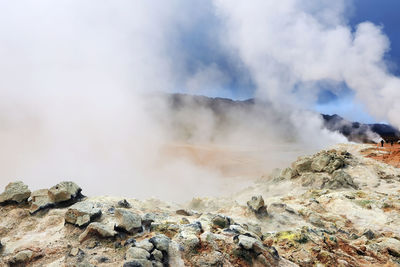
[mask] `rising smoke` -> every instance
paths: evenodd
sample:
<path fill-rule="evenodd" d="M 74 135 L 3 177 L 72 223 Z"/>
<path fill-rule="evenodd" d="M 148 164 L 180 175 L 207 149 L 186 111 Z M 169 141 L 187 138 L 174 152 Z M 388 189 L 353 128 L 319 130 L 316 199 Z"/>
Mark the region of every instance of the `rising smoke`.
<path fill-rule="evenodd" d="M 383 57 L 390 44 L 379 27 L 368 22 L 360 24 L 354 31 L 346 24 L 348 1 L 248 1 L 240 3 L 220 0 L 212 1 L 112 1 L 96 0 L 84 1 L 68 0 L 10 1 L 0 0 L 0 161 L 0 187 L 17 178 L 23 180 L 34 189 L 51 186 L 63 179 L 75 180 L 88 194 L 105 194 L 180 199 L 205 194 L 218 194 L 226 184 L 233 184 L 223 174 L 241 179 L 259 174 L 284 165 L 302 153 L 346 141 L 342 136 L 323 129 L 319 115 L 307 110 L 317 99 L 319 81 L 329 82 L 334 85 L 345 82 L 378 118 L 387 120 L 400 127 L 395 105 L 398 95 L 399 79 L 388 72 Z M 231 109 L 224 111 L 232 123 L 223 128 L 214 112 L 205 107 L 194 108 L 190 100 L 184 109 L 172 110 L 166 92 L 185 91 L 197 94 L 226 92 L 230 84 L 250 80 L 259 103 L 247 113 Z M 252 170 L 241 172 L 246 166 Z"/>

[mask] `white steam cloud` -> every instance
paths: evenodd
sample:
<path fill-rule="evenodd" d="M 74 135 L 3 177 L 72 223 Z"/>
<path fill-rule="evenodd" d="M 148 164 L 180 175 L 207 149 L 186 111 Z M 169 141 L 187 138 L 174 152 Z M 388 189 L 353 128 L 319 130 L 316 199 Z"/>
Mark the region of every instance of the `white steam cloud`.
<path fill-rule="evenodd" d="M 350 9 L 351 2 L 342 0 L 336 1 L 315 1 L 305 0 L 267 1 L 258 0 L 235 3 L 225 0 L 218 0 L 215 5 L 226 21 L 228 36 L 227 43 L 238 51 L 242 60 L 247 64 L 258 86 L 258 95 L 279 102 L 299 103 L 307 104 L 315 99 L 319 89 L 317 84 L 322 81 L 327 81 L 333 84 L 345 82 L 349 87 L 355 91 L 358 98 L 368 107 L 370 112 L 380 119 L 387 119 L 396 126 L 400 127 L 400 120 L 398 116 L 399 107 L 398 102 L 400 95 L 400 79 L 389 73 L 383 56 L 389 49 L 389 41 L 382 31 L 381 27 L 368 22 L 361 23 L 353 30 L 346 22 L 346 10 Z"/>
<path fill-rule="evenodd" d="M 388 72 L 383 57 L 389 47 L 389 42 L 379 27 L 366 21 L 353 30 L 346 23 L 347 1 L 247 1 L 242 3 L 221 0 L 211 1 L 144 1 L 66 0 L 10 1 L 0 0 L 0 182 L 0 187 L 17 178 L 23 180 L 34 189 L 51 186 L 63 179 L 75 180 L 88 194 L 110 194 L 143 197 L 155 196 L 163 198 L 180 199 L 203 194 L 217 194 L 232 181 L 222 177 L 224 173 L 239 172 L 238 179 L 254 176 L 290 161 L 299 154 L 346 140 L 342 136 L 323 129 L 321 120 L 317 114 L 305 110 L 316 100 L 319 81 L 328 82 L 333 85 L 345 82 L 376 116 L 399 126 L 398 106 L 400 80 Z M 234 126 L 223 128 L 214 113 L 207 108 L 172 111 L 164 97 L 155 97 L 152 92 L 186 91 L 199 94 L 225 92 L 238 73 L 245 80 L 251 80 L 261 103 L 248 113 L 234 111 L 226 116 L 235 120 Z M 184 122 L 191 137 L 176 138 L 173 121 Z M 198 52 L 205 47 L 206 56 Z"/>

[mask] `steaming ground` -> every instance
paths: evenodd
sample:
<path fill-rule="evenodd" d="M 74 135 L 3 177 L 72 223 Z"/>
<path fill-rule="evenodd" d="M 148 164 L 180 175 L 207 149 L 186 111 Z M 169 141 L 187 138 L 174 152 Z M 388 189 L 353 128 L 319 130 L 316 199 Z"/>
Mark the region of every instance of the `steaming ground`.
<path fill-rule="evenodd" d="M 82 197 L 79 193 L 87 191 L 72 182 L 61 182 L 51 188 L 32 192 L 21 182 L 11 183 L 0 196 L 0 218 L 1 250 L 0 265 L 47 266 L 140 266 L 277 266 L 371 266 L 394 267 L 399 265 L 400 249 L 400 207 L 399 203 L 400 169 L 372 158 L 396 153 L 399 147 L 386 147 L 382 149 L 374 145 L 356 144 L 340 144 L 312 155 L 304 156 L 295 161 L 280 172 L 261 179 L 227 197 L 198 197 L 181 204 L 154 199 L 142 200 L 117 196 L 102 196 Z M 201 164 L 218 161 L 213 166 L 226 166 L 233 162 L 241 161 L 240 152 L 217 147 L 172 144 L 174 153 L 179 149 L 186 158 L 192 158 Z M 209 154 L 225 156 L 223 161 Z M 177 184 L 176 190 L 186 190 Z"/>
<path fill-rule="evenodd" d="M 114 166 L 106 162 L 87 161 L 82 164 L 74 160 L 70 162 L 70 169 L 65 168 L 65 162 L 55 156 L 51 161 L 44 161 L 38 157 L 38 161 L 33 161 L 35 157 L 25 153 L 23 158 L 18 161 L 14 158 L 14 162 L 9 161 L 0 169 L 0 176 L 10 178 L 1 178 L 0 187 L 3 187 L 12 180 L 21 179 L 34 190 L 48 187 L 56 181 L 62 179 L 72 179 L 86 188 L 85 195 L 117 195 L 142 199 L 152 197 L 165 200 L 182 202 L 198 196 L 223 196 L 237 191 L 263 176 L 267 176 L 276 168 L 282 168 L 301 155 L 315 152 L 315 148 L 306 149 L 298 144 L 283 144 L 260 148 L 237 146 L 227 146 L 212 144 L 175 143 L 166 144 L 160 147 L 160 152 L 157 158 L 146 166 L 139 166 L 133 162 L 129 166 L 125 166 L 120 163 Z M 89 166 L 84 163 L 96 164 L 96 166 Z M 125 173 L 121 171 L 122 166 L 126 168 Z M 33 162 L 30 167 L 26 162 Z M 75 164 L 81 168 L 75 168 Z M 0 153 L 5 157 L 5 153 Z"/>

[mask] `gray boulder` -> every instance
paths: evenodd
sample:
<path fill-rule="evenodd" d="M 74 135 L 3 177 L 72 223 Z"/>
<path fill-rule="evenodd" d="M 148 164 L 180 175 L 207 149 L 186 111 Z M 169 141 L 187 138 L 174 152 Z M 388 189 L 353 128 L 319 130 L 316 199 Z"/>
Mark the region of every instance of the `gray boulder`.
<path fill-rule="evenodd" d="M 250 209 L 254 211 L 258 211 L 260 208 L 264 207 L 264 200 L 262 196 L 260 195 L 256 196 L 253 196 L 250 201 L 247 202 L 247 205 Z"/>
<path fill-rule="evenodd" d="M 124 208 L 130 208 L 132 207 L 130 203 L 125 199 L 118 201 L 118 206 Z"/>
<path fill-rule="evenodd" d="M 245 235 L 239 235 L 236 240 L 236 241 L 240 247 L 244 248 L 246 250 L 253 250 L 259 253 L 264 250 L 263 245 L 261 241 L 255 238 Z"/>
<path fill-rule="evenodd" d="M 55 203 L 62 202 L 81 197 L 81 188 L 73 182 L 68 181 L 64 181 L 49 189 L 49 195 L 50 197 Z"/>
<path fill-rule="evenodd" d="M 65 214 L 65 221 L 80 227 L 88 225 L 90 222 L 101 216 L 102 213 L 100 208 L 95 208 L 95 203 L 89 202 L 83 201 L 85 202 L 80 202 L 73 205 L 69 208 Z"/>
<path fill-rule="evenodd" d="M 177 236 L 175 241 L 182 246 L 185 252 L 189 252 L 194 250 L 195 248 L 199 246 L 200 242 L 199 238 L 194 234 L 191 232 L 185 231 L 181 231 Z"/>
<path fill-rule="evenodd" d="M 328 165 L 330 162 L 332 158 L 331 155 L 324 153 L 322 153 L 322 154 L 315 157 L 312 162 L 311 167 L 312 171 L 319 172 L 323 171 Z"/>
<path fill-rule="evenodd" d="M 302 157 L 304 158 L 300 158 L 292 164 L 292 168 L 299 173 L 308 172 L 312 171 L 311 166 L 312 162 L 312 158 L 306 157 Z"/>
<path fill-rule="evenodd" d="M 162 234 L 159 234 L 149 239 L 149 240 L 155 247 L 157 249 L 163 252 L 168 252 L 169 248 L 169 245 L 171 241 L 168 237 Z"/>
<path fill-rule="evenodd" d="M 176 214 L 186 216 L 192 216 L 195 214 L 191 211 L 186 209 L 178 209 L 180 210 L 176 210 Z"/>
<path fill-rule="evenodd" d="M 28 187 L 27 185 L 20 181 L 16 181 L 18 182 L 12 182 L 8 184 L 5 188 L 5 191 L 1 194 L 0 195 L 0 204 L 2 203 L 6 203 L 11 202 L 20 203 L 26 201 L 30 196 L 31 192 Z"/>
<path fill-rule="evenodd" d="M 154 245 L 146 239 L 140 241 L 135 243 L 135 247 L 145 249 L 145 250 L 151 252 L 154 247 Z"/>
<path fill-rule="evenodd" d="M 267 213 L 267 208 L 264 204 L 264 200 L 261 195 L 257 196 L 253 196 L 250 201 L 247 202 L 247 205 L 251 211 L 252 211 L 258 216 L 265 216 L 269 213 Z"/>
<path fill-rule="evenodd" d="M 31 193 L 31 197 L 32 201 L 31 204 L 30 211 L 32 214 L 42 209 L 53 207 L 55 204 L 50 197 L 48 189 L 39 189 L 41 190 L 37 190 Z"/>
<path fill-rule="evenodd" d="M 150 258 L 150 253 L 144 249 L 142 248 L 134 247 L 130 247 L 126 252 L 125 256 L 126 260 L 141 259 L 146 259 L 146 260 Z"/>
<path fill-rule="evenodd" d="M 225 216 L 219 215 L 215 215 L 211 220 L 212 226 L 215 228 L 228 228 L 231 223 L 229 218 Z"/>
<path fill-rule="evenodd" d="M 141 216 L 137 214 L 124 209 L 115 209 L 115 217 L 117 218 L 118 222 L 116 226 L 117 229 L 121 229 L 130 233 L 134 233 L 141 232 L 142 230 L 142 220 Z"/>

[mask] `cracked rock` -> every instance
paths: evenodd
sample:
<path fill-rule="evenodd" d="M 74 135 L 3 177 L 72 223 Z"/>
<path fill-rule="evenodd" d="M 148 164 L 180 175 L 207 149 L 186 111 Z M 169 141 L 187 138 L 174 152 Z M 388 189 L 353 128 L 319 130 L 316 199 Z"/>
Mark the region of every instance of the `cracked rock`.
<path fill-rule="evenodd" d="M 1 194 L 0 195 L 0 203 L 6 203 L 10 202 L 19 203 L 26 201 L 30 196 L 31 192 L 28 187 L 27 185 L 20 181 L 10 183 L 5 187 L 5 191 Z"/>

